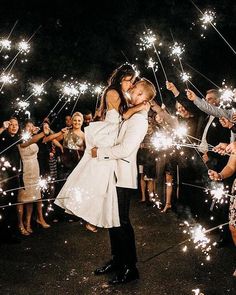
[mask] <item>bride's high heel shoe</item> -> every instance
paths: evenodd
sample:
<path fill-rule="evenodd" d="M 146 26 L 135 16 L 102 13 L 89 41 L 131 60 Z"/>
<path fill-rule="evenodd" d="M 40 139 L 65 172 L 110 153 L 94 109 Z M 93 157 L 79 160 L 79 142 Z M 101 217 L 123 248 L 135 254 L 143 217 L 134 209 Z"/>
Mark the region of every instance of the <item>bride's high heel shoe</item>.
<path fill-rule="evenodd" d="M 45 222 L 42 222 L 38 220 L 36 220 L 36 223 L 40 226 L 45 229 L 51 227 L 51 226 L 44 221 Z"/>
<path fill-rule="evenodd" d="M 171 206 L 172 207 L 170 203 L 166 203 L 165 207 L 164 207 L 162 211 L 161 209 L 161 213 L 166 213 L 171 210 Z"/>
<path fill-rule="evenodd" d="M 96 226 L 95 226 L 91 224 L 87 223 L 86 225 L 86 229 L 92 232 L 96 233 L 98 231 Z"/>
<path fill-rule="evenodd" d="M 27 231 L 24 227 L 25 226 L 20 226 L 18 227 L 21 235 L 28 236 L 30 235 L 30 232 Z"/>

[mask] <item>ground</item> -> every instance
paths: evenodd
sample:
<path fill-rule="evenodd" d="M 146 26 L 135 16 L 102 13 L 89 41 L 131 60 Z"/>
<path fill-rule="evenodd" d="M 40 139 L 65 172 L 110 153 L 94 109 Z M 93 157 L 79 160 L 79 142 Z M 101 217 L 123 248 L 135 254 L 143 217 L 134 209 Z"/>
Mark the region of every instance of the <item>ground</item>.
<path fill-rule="evenodd" d="M 0 279 L 0 294 L 9 295 L 47 295 L 124 294 L 187 295 L 194 294 L 193 289 L 199 288 L 204 295 L 211 295 L 236 294 L 236 277 L 231 276 L 236 266 L 235 259 L 235 250 L 233 246 L 220 249 L 214 248 L 211 252 L 211 260 L 207 262 L 202 252 L 193 248 L 192 243 L 187 243 L 189 249 L 185 254 L 182 250 L 183 246 L 175 246 L 187 238 L 183 233 L 183 228 L 179 226 L 180 222 L 173 212 L 162 214 L 158 209 L 139 204 L 136 198 L 131 203 L 131 218 L 136 233 L 137 249 L 139 259 L 138 266 L 140 273 L 140 280 L 124 285 L 112 287 L 107 284 L 108 276 L 94 276 L 93 271 L 96 267 L 101 265 L 110 258 L 110 251 L 107 230 L 101 229 L 96 233 L 88 232 L 81 222 L 64 222 L 52 223 L 51 229 L 41 229 L 35 228 L 34 234 L 22 240 L 20 244 L 9 245 L 5 244 L 0 245 L 1 256 L 0 263 L 1 270 Z M 213 240 L 218 238 L 215 232 L 209 236 Z"/>

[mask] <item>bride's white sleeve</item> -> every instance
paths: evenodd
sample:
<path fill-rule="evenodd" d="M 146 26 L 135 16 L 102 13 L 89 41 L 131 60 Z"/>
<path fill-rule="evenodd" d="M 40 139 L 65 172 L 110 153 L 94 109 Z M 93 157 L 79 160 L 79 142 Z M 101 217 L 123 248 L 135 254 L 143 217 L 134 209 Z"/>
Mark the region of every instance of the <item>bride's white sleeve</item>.
<path fill-rule="evenodd" d="M 125 158 L 129 156 L 140 144 L 145 136 L 147 131 L 148 125 L 147 119 L 142 115 L 140 114 L 134 114 L 127 122 L 127 128 L 123 137 L 121 143 L 112 147 L 104 147 L 98 148 L 97 152 L 97 156 L 99 160 L 112 160 L 116 159 L 116 160 Z"/>

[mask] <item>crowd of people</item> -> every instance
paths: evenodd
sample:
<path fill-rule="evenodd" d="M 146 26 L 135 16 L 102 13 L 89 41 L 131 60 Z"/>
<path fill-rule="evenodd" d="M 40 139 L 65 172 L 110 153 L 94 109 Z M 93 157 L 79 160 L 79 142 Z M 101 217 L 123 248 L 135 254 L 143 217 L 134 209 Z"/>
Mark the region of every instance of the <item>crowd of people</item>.
<path fill-rule="evenodd" d="M 12 116 L 8 121 L 4 121 L 0 129 L 1 177 L 1 191 L 0 204 L 1 208 L 0 233 L 2 239 L 9 242 L 18 240 L 17 230 L 22 236 L 28 236 L 34 233 L 33 222 L 46 229 L 50 227 L 46 217 L 47 209 L 44 205 L 44 199 L 53 198 L 61 195 L 62 199 L 56 201 L 57 206 L 50 202 L 48 208 L 54 208 L 54 219 L 65 216 L 69 213 L 82 218 L 87 222 L 87 229 L 96 232 L 98 226 L 110 227 L 119 226 L 122 221 L 115 203 L 112 199 L 104 198 L 104 193 L 100 193 L 102 199 L 110 202 L 99 207 L 99 190 L 97 190 L 97 200 L 90 197 L 88 201 L 91 209 L 93 203 L 97 207 L 92 218 L 87 205 L 83 208 L 75 206 L 74 191 L 70 191 L 67 197 L 63 199 L 67 192 L 65 188 L 77 179 L 84 179 L 82 168 L 88 174 L 88 166 L 97 164 L 77 165 L 89 149 L 92 150 L 92 158 L 99 157 L 106 145 L 111 146 L 116 145 L 116 138 L 114 130 L 118 130 L 117 126 L 128 120 L 138 112 L 148 111 L 148 130 L 139 148 L 137 159 L 139 193 L 140 197 L 139 203 L 153 206 L 158 205 L 164 214 L 172 210 L 176 212 L 179 218 L 193 223 L 204 218 L 208 220 L 213 214 L 215 225 L 227 222 L 229 213 L 230 219 L 230 229 L 235 246 L 236 244 L 236 199 L 231 197 L 230 202 L 216 205 L 204 191 L 194 186 L 209 187 L 210 181 L 221 182 L 232 191 L 231 195 L 235 195 L 236 187 L 235 177 L 236 163 L 236 114 L 233 110 L 233 106 L 229 109 L 220 108 L 220 92 L 216 89 L 211 89 L 207 91 L 204 99 L 199 98 L 191 89 L 182 94 L 172 82 L 166 81 L 166 88 L 171 94 L 175 102 L 176 109 L 171 111 L 168 106 L 158 104 L 154 97 L 152 84 L 135 76 L 135 71 L 130 67 L 128 72 L 126 64 L 126 74 L 120 75 L 125 68 L 120 68 L 113 73 L 101 100 L 101 104 L 95 114 L 88 110 L 81 112 L 77 111 L 71 116 L 65 115 L 65 124 L 59 132 L 53 131 L 48 118 L 44 119 L 40 127 L 36 127 L 33 121 L 29 119 L 24 122 L 19 122 L 18 118 Z M 164 149 L 155 144 L 155 137 L 159 134 L 164 134 L 167 138 L 172 137 L 174 131 L 183 126 L 187 129 L 186 144 L 181 146 L 168 146 Z M 110 136 L 108 140 L 103 138 L 102 146 L 85 134 L 93 121 L 105 121 L 110 130 L 102 136 Z M 136 96 L 141 95 L 135 87 L 137 81 L 143 83 L 144 90 L 147 100 L 142 100 L 132 106 L 127 103 L 126 93 Z M 230 242 L 231 236 L 227 226 L 220 233 L 219 246 L 223 246 Z M 47 190 L 43 191 L 41 185 L 46 178 L 48 182 Z M 22 139 L 22 130 L 30 134 L 29 139 Z M 106 166 L 106 171 L 113 171 L 114 166 Z M 112 189 L 106 188 L 109 195 L 113 194 Z M 97 175 L 96 184 L 98 184 L 100 177 L 105 175 Z M 100 210 L 97 218 L 95 214 L 96 210 Z M 128 155 L 122 156 L 123 163 Z M 62 190 L 62 184 L 68 180 Z M 114 116 L 113 109 L 119 116 Z M 60 211 L 59 206 L 67 211 Z M 130 149 L 127 144 L 127 154 Z M 109 210 L 113 210 L 110 216 Z M 13 206 L 8 204 L 18 204 Z"/>

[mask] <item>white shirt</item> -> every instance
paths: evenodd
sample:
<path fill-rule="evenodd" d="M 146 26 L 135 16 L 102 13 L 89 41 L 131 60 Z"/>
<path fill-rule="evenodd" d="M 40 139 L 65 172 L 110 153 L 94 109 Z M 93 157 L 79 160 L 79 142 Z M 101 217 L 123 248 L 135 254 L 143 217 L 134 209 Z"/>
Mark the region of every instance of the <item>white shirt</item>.
<path fill-rule="evenodd" d="M 208 122 L 205 128 L 202 136 L 201 143 L 199 146 L 198 150 L 202 153 L 206 153 L 208 150 L 208 144 L 206 138 L 208 130 L 211 124 L 215 118 L 214 116 L 210 116 L 208 120 Z"/>

